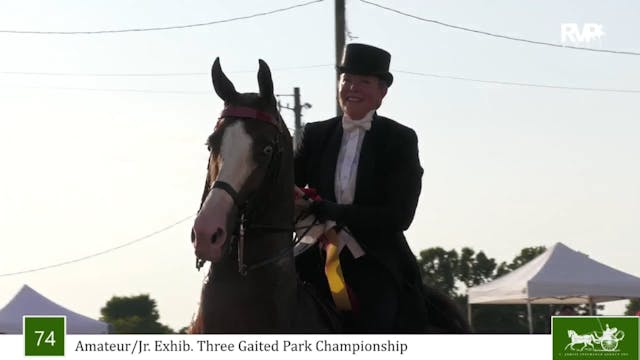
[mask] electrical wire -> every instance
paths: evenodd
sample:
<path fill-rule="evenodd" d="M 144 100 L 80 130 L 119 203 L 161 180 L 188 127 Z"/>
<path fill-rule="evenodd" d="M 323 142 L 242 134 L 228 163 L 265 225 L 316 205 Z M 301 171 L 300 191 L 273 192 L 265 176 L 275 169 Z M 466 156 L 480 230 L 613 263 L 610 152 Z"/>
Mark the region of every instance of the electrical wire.
<path fill-rule="evenodd" d="M 210 76 L 209 72 L 186 72 L 164 73 L 81 73 L 59 72 L 37 72 L 15 71 L 0 71 L 0 75 L 14 75 L 37 76 L 58 76 L 81 77 L 176 77 L 199 76 Z M 334 66 L 333 64 L 315 64 L 317 65 L 295 66 L 270 69 L 272 72 L 298 70 L 318 68 Z M 230 74 L 237 73 L 256 73 L 257 70 L 243 70 L 239 71 L 229 71 Z"/>
<path fill-rule="evenodd" d="M 201 23 L 160 27 L 142 28 L 119 29 L 111 30 L 83 31 L 39 31 L 17 30 L 0 30 L 0 33 L 21 34 L 52 35 L 89 35 L 115 33 L 140 32 L 171 30 L 207 26 L 254 18 L 273 14 L 307 6 L 324 1 L 325 0 L 315 0 L 303 3 L 273 10 L 254 14 L 232 18 Z"/>
<path fill-rule="evenodd" d="M 140 89 L 118 88 L 95 88 L 73 87 L 58 87 L 36 86 L 15 86 L 11 88 L 26 89 L 55 90 L 72 91 L 102 92 L 126 92 L 131 93 L 154 94 L 166 94 L 189 95 L 209 95 L 213 93 L 213 91 L 200 91 L 166 90 Z"/>
<path fill-rule="evenodd" d="M 393 70 L 396 72 L 411 75 L 448 79 L 494 84 L 503 85 L 528 87 L 547 88 L 553 89 L 576 90 L 582 91 L 603 92 L 626 93 L 640 93 L 640 90 L 626 89 L 593 88 L 585 87 L 576 87 L 552 85 L 543 84 L 527 83 L 503 81 L 487 80 L 469 78 L 425 73 L 399 70 Z"/>
<path fill-rule="evenodd" d="M 418 20 L 435 24 L 455 29 L 509 40 L 523 42 L 532 44 L 549 46 L 561 48 L 565 48 L 595 52 L 609 53 L 627 55 L 640 55 L 638 52 L 587 48 L 568 45 L 551 43 L 531 40 L 493 33 L 450 24 L 435 20 L 425 18 L 404 12 L 366 0 L 359 0 L 362 2 L 379 8 L 405 16 Z"/>
<path fill-rule="evenodd" d="M 554 89 L 571 90 L 597 92 L 624 93 L 629 93 L 633 94 L 640 93 L 640 90 L 630 89 L 600 88 L 567 86 L 506 81 L 478 79 L 464 77 L 443 75 L 411 71 L 392 69 L 393 72 L 416 76 L 455 80 L 499 85 L 510 86 L 530 87 Z M 32 87 L 22 86 L 17 88 L 49 89 L 54 90 L 77 91 L 102 92 L 120 92 L 158 94 L 198 95 L 211 95 L 213 91 L 191 91 L 169 90 L 136 89 L 118 88 L 102 88 L 62 87 Z"/>
<path fill-rule="evenodd" d="M 145 240 L 170 229 L 194 217 L 195 213 L 178 221 L 148 234 L 128 242 L 96 253 L 58 263 L 48 265 L 14 272 L 0 274 L 0 278 L 36 272 L 59 267 L 83 261 L 100 256 Z"/>

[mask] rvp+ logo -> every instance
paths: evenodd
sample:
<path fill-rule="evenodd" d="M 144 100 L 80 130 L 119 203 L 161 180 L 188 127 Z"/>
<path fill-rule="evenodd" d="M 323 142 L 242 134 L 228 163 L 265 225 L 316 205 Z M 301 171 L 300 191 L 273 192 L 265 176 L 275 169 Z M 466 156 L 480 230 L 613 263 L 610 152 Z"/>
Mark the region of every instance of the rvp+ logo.
<path fill-rule="evenodd" d="M 561 42 L 564 44 L 570 43 L 574 44 L 589 45 L 591 41 L 596 39 L 601 41 L 605 33 L 603 30 L 603 25 L 594 23 L 584 23 L 581 29 L 577 23 L 563 23 L 561 26 Z"/>

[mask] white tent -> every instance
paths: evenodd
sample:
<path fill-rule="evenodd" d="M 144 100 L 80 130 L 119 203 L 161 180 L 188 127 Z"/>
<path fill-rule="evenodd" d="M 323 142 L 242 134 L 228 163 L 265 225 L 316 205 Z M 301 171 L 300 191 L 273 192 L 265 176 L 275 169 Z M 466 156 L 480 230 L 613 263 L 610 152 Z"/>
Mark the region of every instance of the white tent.
<path fill-rule="evenodd" d="M 104 334 L 108 333 L 108 324 L 104 322 L 92 319 L 69 310 L 53 302 L 34 290 L 25 284 L 21 289 L 6 306 L 0 309 L 0 333 L 13 334 L 21 334 L 23 325 L 23 315 L 62 315 L 66 316 L 66 328 L 68 334 Z"/>
<path fill-rule="evenodd" d="M 531 304 L 588 304 L 633 298 L 640 298 L 640 278 L 620 271 L 596 261 L 584 254 L 573 250 L 561 243 L 556 243 L 553 247 L 516 270 L 488 283 L 467 289 L 470 319 L 471 304 L 527 304 L 529 313 L 529 327 L 532 332 Z"/>

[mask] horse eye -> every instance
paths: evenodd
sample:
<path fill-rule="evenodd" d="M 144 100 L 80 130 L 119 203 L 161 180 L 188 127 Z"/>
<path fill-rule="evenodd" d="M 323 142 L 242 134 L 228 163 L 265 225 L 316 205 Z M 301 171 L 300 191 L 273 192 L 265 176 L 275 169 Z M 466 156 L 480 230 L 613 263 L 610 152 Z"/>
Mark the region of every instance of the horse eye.
<path fill-rule="evenodd" d="M 263 154 L 266 155 L 271 155 L 273 151 L 273 147 L 270 145 L 266 146 L 263 150 Z"/>

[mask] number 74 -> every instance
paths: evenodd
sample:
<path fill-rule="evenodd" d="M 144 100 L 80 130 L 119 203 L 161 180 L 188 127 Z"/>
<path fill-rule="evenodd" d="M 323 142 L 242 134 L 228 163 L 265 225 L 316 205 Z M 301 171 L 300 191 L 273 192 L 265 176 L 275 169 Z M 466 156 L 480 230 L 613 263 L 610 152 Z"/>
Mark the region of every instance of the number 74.
<path fill-rule="evenodd" d="M 55 345 L 54 331 L 50 331 L 46 338 L 45 338 L 44 342 L 53 346 Z M 37 346 L 41 346 L 42 340 L 44 336 L 45 332 L 46 331 L 33 331 L 38 335 Z"/>

